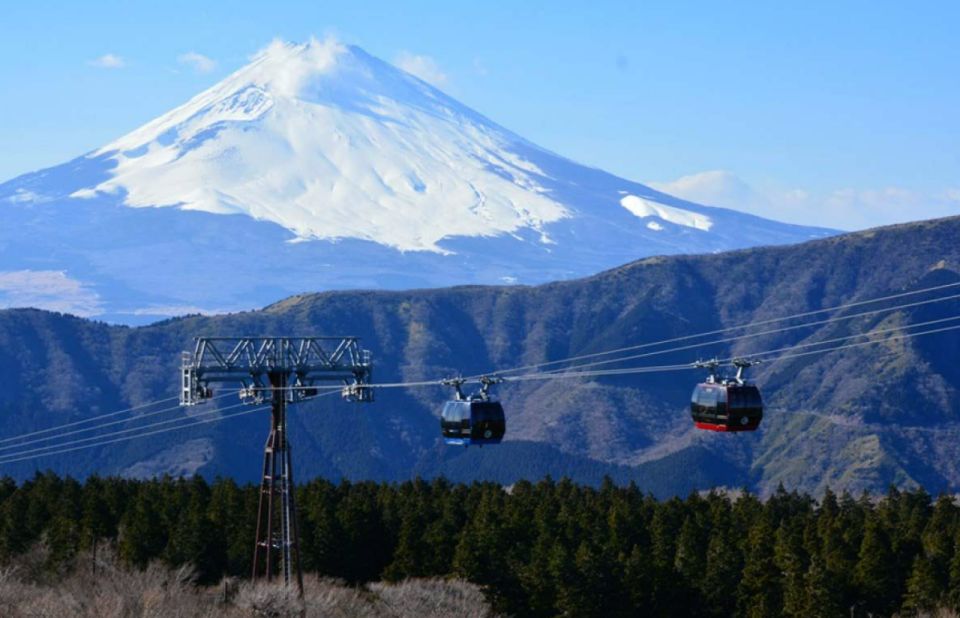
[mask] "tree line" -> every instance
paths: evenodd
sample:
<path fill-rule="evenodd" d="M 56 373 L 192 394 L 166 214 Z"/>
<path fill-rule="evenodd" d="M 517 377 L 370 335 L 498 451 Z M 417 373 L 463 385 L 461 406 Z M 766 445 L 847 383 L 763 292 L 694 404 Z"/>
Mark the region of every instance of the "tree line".
<path fill-rule="evenodd" d="M 598 488 L 562 481 L 519 482 L 508 487 L 492 483 L 453 484 L 442 479 L 394 484 L 344 481 L 337 484 L 319 478 L 297 488 L 302 568 L 357 584 L 378 580 L 396 581 L 414 577 L 457 576 L 482 585 L 496 611 L 517 615 L 786 616 L 913 615 L 945 606 L 960 612 L 960 508 L 949 495 L 933 499 L 922 489 L 903 491 L 893 488 L 881 499 L 828 492 L 820 499 L 781 489 L 763 501 L 747 492 L 713 492 L 659 501 L 634 486 L 617 486 L 608 479 Z M 82 483 L 47 472 L 17 485 L 11 478 L 0 479 L 0 562 L 10 562 L 42 543 L 47 570 L 68 569 L 78 553 L 111 543 L 124 561 L 139 569 L 157 559 L 171 566 L 193 564 L 202 583 L 215 583 L 225 576 L 250 576 L 258 487 L 220 478 L 210 484 L 202 478 L 139 480 L 91 477 Z"/>

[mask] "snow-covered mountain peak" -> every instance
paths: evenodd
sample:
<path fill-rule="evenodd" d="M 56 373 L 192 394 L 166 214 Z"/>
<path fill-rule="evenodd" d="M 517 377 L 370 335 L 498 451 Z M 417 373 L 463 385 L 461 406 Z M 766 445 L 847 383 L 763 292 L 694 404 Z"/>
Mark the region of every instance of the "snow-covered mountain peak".
<path fill-rule="evenodd" d="M 399 249 L 445 252 L 437 243 L 448 236 L 493 236 L 531 229 L 546 243 L 550 242 L 542 226 L 570 215 L 568 209 L 545 194 L 539 169 L 510 148 L 519 138 L 459 104 L 422 81 L 355 48 L 331 40 L 298 45 L 276 42 L 255 56 L 249 64 L 195 98 L 94 153 L 116 161 L 107 181 L 75 191 L 74 197 L 92 197 L 100 193 L 122 193 L 126 205 L 136 207 L 172 206 L 220 214 L 237 213 L 283 225 L 299 240 L 357 238 Z"/>
<path fill-rule="evenodd" d="M 56 299 L 30 304 L 87 313 L 99 311 L 122 321 L 145 321 L 151 316 L 250 308 L 302 291 L 336 288 L 406 288 L 478 283 L 535 283 L 586 275 L 649 255 L 712 251 L 804 240 L 830 233 L 692 203 L 557 155 L 516 135 L 414 76 L 355 47 L 330 39 L 297 44 L 274 42 L 250 59 L 248 64 L 180 106 L 86 156 L 0 184 L 0 308 L 15 298 L 34 298 L 38 286 L 55 290 Z"/>

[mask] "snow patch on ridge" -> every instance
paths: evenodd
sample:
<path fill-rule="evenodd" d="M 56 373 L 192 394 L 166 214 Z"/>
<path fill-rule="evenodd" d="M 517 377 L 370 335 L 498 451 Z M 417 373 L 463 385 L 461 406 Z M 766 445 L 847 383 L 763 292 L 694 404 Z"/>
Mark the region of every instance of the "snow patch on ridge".
<path fill-rule="evenodd" d="M 709 231 L 713 225 L 712 219 L 708 216 L 699 213 L 661 204 L 633 195 L 627 195 L 620 200 L 620 204 L 634 215 L 641 218 L 655 217 L 668 222 L 705 231 Z M 659 231 L 663 226 L 653 227 L 648 223 L 648 228 Z"/>

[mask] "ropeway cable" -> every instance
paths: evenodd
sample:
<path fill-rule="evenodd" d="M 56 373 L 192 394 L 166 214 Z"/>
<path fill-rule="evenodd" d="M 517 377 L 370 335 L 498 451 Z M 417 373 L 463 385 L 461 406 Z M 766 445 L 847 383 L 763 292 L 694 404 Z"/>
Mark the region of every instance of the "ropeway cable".
<path fill-rule="evenodd" d="M 59 448 L 66 445 L 57 445 L 40 450 L 59 449 L 37 454 L 30 451 L 23 453 L 15 453 L 0 462 L 0 464 L 17 462 L 45 456 L 51 456 L 70 452 L 168 432 L 204 424 L 212 423 L 267 410 L 269 406 L 259 408 L 206 420 L 195 421 L 189 424 L 128 436 L 116 438 L 111 440 L 67 448 Z M 626 368 L 588 372 L 576 372 L 567 374 L 545 373 L 509 377 L 510 381 L 519 381 L 529 379 L 555 379 L 585 377 L 599 373 L 606 375 L 622 375 L 634 373 L 651 373 L 655 370 L 661 371 L 687 369 L 694 369 L 693 365 L 675 366 Z M 960 324 L 925 331 L 895 335 L 885 338 L 853 343 L 794 354 L 789 354 L 764 361 L 771 362 L 815 354 L 826 353 L 842 349 L 872 345 L 943 332 L 960 330 Z M 409 384 L 440 386 L 440 382 L 420 382 Z M 877 334 L 881 331 L 874 331 L 870 333 L 845 337 L 865 336 Z M 761 355 L 777 352 L 773 350 L 754 354 Z M 335 394 L 335 390 L 316 397 Z M 217 410 L 221 411 L 245 404 L 238 405 Z M 97 438 L 108 437 L 115 434 L 107 434 Z M 287 390 L 292 387 L 285 387 L 277 390 Z M 373 387 L 389 385 L 367 385 Z M 149 425 L 138 429 L 148 428 L 154 425 Z M 391 384 L 388 386 L 400 386 L 400 384 Z"/>
<path fill-rule="evenodd" d="M 196 414 L 192 416 L 184 416 L 148 424 L 89 437 L 76 439 L 65 442 L 39 447 L 25 451 L 6 454 L 0 457 L 0 463 L 4 463 L 6 458 L 76 444 L 80 444 L 86 442 L 96 441 L 105 437 L 109 437 L 133 433 L 149 428 L 173 424 L 200 417 L 210 416 L 224 411 L 247 405 L 243 403 L 239 403 L 230 406 Z"/>
<path fill-rule="evenodd" d="M 560 372 L 572 369 L 578 369 L 632 360 L 714 345 L 733 342 L 744 339 L 779 333 L 848 320 L 890 311 L 895 311 L 911 307 L 960 298 L 960 294 L 900 305 L 842 316 L 838 316 L 822 320 L 746 334 L 704 342 L 697 343 L 638 354 L 574 365 L 570 367 L 551 370 L 549 372 Z"/>
<path fill-rule="evenodd" d="M 618 369 L 561 373 L 546 372 L 521 376 L 514 376 L 504 377 L 504 381 L 520 381 L 540 379 L 555 379 L 650 373 L 679 370 L 690 370 L 697 369 L 693 364 L 684 365 L 653 367 L 635 367 Z M 950 331 L 960 330 L 960 324 L 913 333 L 906 333 L 868 341 L 844 344 L 827 348 L 792 354 L 788 354 L 762 360 L 766 363 L 773 363 L 782 360 L 816 354 L 826 353 L 849 348 L 885 343 L 920 336 Z M 751 354 L 752 358 L 791 349 L 798 346 L 793 346 L 789 348 L 784 348 Z M 876 334 L 881 331 L 875 331 L 870 333 L 849 336 L 841 339 L 848 339 Z M 730 358 L 720 360 L 721 365 L 730 365 L 735 358 Z M 830 341 L 825 341 L 818 344 L 807 345 L 821 345 Z M 960 319 L 959 315 L 949 319 Z"/>
<path fill-rule="evenodd" d="M 691 363 L 670 365 L 630 367 L 625 368 L 558 373 L 554 371 L 533 373 L 516 376 L 503 376 L 499 378 L 505 382 L 515 382 L 537 380 L 593 377 L 676 371 L 696 369 Z M 960 315 L 907 325 L 876 330 L 802 344 L 797 344 L 776 349 L 750 353 L 751 358 L 801 348 L 815 347 L 862 337 L 867 337 L 960 320 Z M 782 359 L 834 351 L 847 348 L 893 341 L 918 336 L 960 329 L 960 325 L 956 325 L 927 331 L 899 335 L 853 344 L 846 344 L 793 355 L 787 355 L 765 360 L 765 362 L 775 362 Z M 429 386 L 443 386 L 443 380 L 365 384 L 360 386 L 366 388 L 409 388 Z M 480 384 L 480 379 L 464 378 L 464 384 Z M 731 357 L 720 361 L 721 365 L 730 365 L 735 358 Z M 284 387 L 277 390 L 295 390 L 314 387 Z M 317 387 L 321 389 L 341 388 L 339 387 Z M 271 390 L 270 386 L 263 390 Z"/>
<path fill-rule="evenodd" d="M 178 406 L 151 411 L 131 418 L 125 418 L 95 425 L 88 427 L 60 433 L 50 436 L 42 437 L 6 445 L 0 447 L 0 451 L 15 449 L 28 445 L 51 440 L 58 440 L 65 437 L 102 429 L 109 426 L 135 422 L 143 419 L 173 411 L 183 409 L 179 404 Z M 233 393 L 226 393 L 211 398 L 204 401 L 204 403 L 229 396 Z M 4 456 L 0 454 L 0 459 Z M 15 439 L 12 438 L 7 441 Z"/>
<path fill-rule="evenodd" d="M 873 336 L 927 326 L 953 321 L 960 320 L 960 314 L 949 317 L 913 324 L 870 331 L 863 333 L 802 344 L 797 344 L 767 351 L 750 354 L 751 357 L 787 351 L 800 348 L 809 348 L 856 338 Z M 873 340 L 866 343 L 879 343 L 906 338 L 902 335 Z M 917 334 L 928 334 L 958 329 L 960 325 L 941 329 L 937 329 Z M 734 359 L 730 358 L 723 361 L 728 364 Z M 842 349 L 842 345 L 836 349 Z"/>
<path fill-rule="evenodd" d="M 40 457 L 57 455 L 89 448 L 93 448 L 123 441 L 146 437 L 205 424 L 213 423 L 268 410 L 270 406 L 266 406 L 257 408 L 220 417 L 199 421 L 186 425 L 156 430 L 136 435 L 117 438 L 101 442 L 72 447 L 44 453 L 36 454 L 18 454 L 13 458 L 7 459 L 0 461 L 0 465 L 23 461 Z"/>
<path fill-rule="evenodd" d="M 495 376 L 500 374 L 539 368 L 559 364 L 645 348 L 670 343 L 688 340 L 710 335 L 720 334 L 736 330 L 759 326 L 859 306 L 960 286 L 960 281 L 946 284 L 859 301 L 838 305 L 831 307 L 727 327 L 719 329 L 652 342 L 622 347 L 616 349 L 579 355 L 556 360 L 530 364 L 509 369 L 495 371 L 488 374 L 477 374 L 469 378 L 478 378 L 484 375 Z"/>
<path fill-rule="evenodd" d="M 959 286 L 960 281 L 836 306 L 748 324 L 737 325 L 721 329 L 654 342 L 647 343 L 497 371 L 489 374 L 494 377 L 526 369 L 541 367 L 653 346 L 772 323 L 857 306 Z M 824 320 L 753 333 L 749 333 L 710 342 L 705 342 L 601 361 L 553 370 L 544 373 L 569 375 L 571 369 L 581 369 L 593 366 L 636 359 L 710 345 L 819 325 L 958 298 L 959 294 L 902 304 L 845 316 L 838 316 Z M 24 438 L 57 432 L 62 429 L 128 413 L 177 399 L 177 396 L 36 431 L 0 439 L 0 444 L 16 441 Z M 35 443 L 99 429 L 107 426 L 136 421 L 143 418 L 179 409 L 180 405 L 150 412 L 135 418 L 105 423 L 51 437 L 33 440 L 15 445 L 0 446 L 0 451 Z M 412 388 L 422 386 L 436 386 L 441 380 L 423 380 L 425 381 L 388 383 L 367 386 L 378 388 Z M 543 374 L 537 373 L 523 379 L 542 379 Z M 467 378 L 468 383 L 475 383 L 480 375 Z M 911 328 L 922 326 L 933 322 L 905 326 Z M 835 339 L 806 345 L 822 345 Z M 615 375 L 615 373 L 593 373 L 589 375 Z M 672 366 L 668 368 L 644 370 L 675 370 Z M 314 387 L 323 390 L 341 387 Z M 307 387 L 284 387 L 290 390 Z M 576 374 L 587 376 L 584 371 Z"/>
<path fill-rule="evenodd" d="M 884 343 L 905 339 L 912 337 L 944 332 L 949 331 L 960 330 L 960 324 L 955 326 L 945 327 L 917 333 L 909 333 L 901 335 L 897 335 L 881 339 L 847 344 L 824 350 L 816 350 L 804 352 L 796 354 L 784 355 L 764 362 L 773 362 L 815 354 L 868 345 Z"/>
<path fill-rule="evenodd" d="M 496 371 L 488 375 L 494 376 L 570 362 L 644 348 L 767 324 L 857 306 L 959 286 L 960 282 L 950 283 L 836 306 L 747 324 L 736 325 L 722 329 L 636 345 Z M 753 337 L 869 315 L 958 298 L 960 294 L 899 305 L 846 316 L 840 316 L 830 319 L 755 333 L 750 333 L 730 338 L 655 351 L 648 353 L 578 365 L 551 371 L 564 372 L 570 369 L 581 368 L 641 358 Z M 0 439 L 1 444 L 58 431 L 67 428 L 128 413 L 178 399 L 176 396 L 43 429 Z M 382 384 L 380 388 L 429 386 L 435 384 L 434 379 L 424 381 Z M 179 409 L 180 405 L 148 413 L 150 416 Z M 477 374 L 469 379 L 479 378 L 483 374 Z M 0 446 L 0 451 L 10 448 Z M 301 387 L 286 387 L 294 390 Z M 89 429 L 108 425 L 102 424 Z"/>
<path fill-rule="evenodd" d="M 51 432 L 78 425 L 95 420 L 111 417 L 150 407 L 157 404 L 164 403 L 178 399 L 178 397 L 172 397 L 156 401 L 135 406 L 128 408 L 75 421 L 56 426 L 14 436 L 0 439 L 0 444 L 24 438 Z M 168 408 L 169 411 L 177 408 Z"/>
<path fill-rule="evenodd" d="M 10 453 L 6 455 L 0 456 L 0 464 L 9 463 L 13 461 L 19 461 L 19 459 L 11 459 L 30 454 L 40 453 L 40 455 L 54 454 L 56 453 L 41 453 L 42 451 L 50 450 L 87 442 L 95 443 L 87 446 L 95 446 L 100 443 L 98 441 L 104 438 L 128 434 L 136 434 L 128 437 L 129 438 L 141 437 L 136 432 L 155 427 L 186 421 L 217 414 L 243 406 L 250 405 L 245 403 L 232 404 L 233 405 L 190 416 L 186 416 L 153 423 L 123 430 L 103 434 L 40 447 L 21 452 Z M 334 393 L 326 393 L 323 395 L 316 396 L 318 397 Z M 175 426 L 173 429 L 180 428 Z M 150 432 L 151 435 L 156 432 Z"/>
<path fill-rule="evenodd" d="M 843 316 L 837 316 L 817 321 L 794 325 L 705 342 L 701 342 L 638 354 L 608 359 L 551 370 L 544 373 L 567 373 L 597 366 L 656 356 L 767 335 L 837 322 L 939 302 L 960 298 L 960 293 L 947 296 L 900 304 L 880 309 L 876 309 Z M 109 426 L 131 422 L 171 411 L 178 410 L 180 405 L 149 412 L 130 419 L 123 419 L 46 437 L 0 446 L 0 451 L 10 450 L 31 444 L 97 430 Z M 126 413 L 175 398 L 168 399 L 78 421 L 64 425 L 0 440 L 1 444 L 40 434 L 51 433 L 60 428 L 78 425 L 102 418 Z M 377 385 L 378 388 L 402 387 L 407 388 L 434 385 L 440 380 L 390 383 Z M 514 371 L 517 369 L 507 369 L 491 374 L 495 376 Z M 284 387 L 291 391 L 308 387 Z M 211 398 L 216 400 L 228 395 L 224 394 Z M 341 387 L 317 387 L 335 389 Z M 611 354 L 613 351 L 596 354 Z M 642 346 L 656 345 L 650 343 Z M 556 363 L 565 361 L 550 361 Z M 539 377 L 530 379 L 544 379 Z"/>

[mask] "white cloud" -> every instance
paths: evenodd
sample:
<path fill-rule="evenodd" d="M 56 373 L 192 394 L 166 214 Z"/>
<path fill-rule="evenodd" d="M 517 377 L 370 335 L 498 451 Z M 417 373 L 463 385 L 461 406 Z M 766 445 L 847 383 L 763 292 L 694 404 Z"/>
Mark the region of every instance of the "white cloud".
<path fill-rule="evenodd" d="M 63 271 L 43 271 L 21 270 L 19 271 L 0 271 L 0 308 L 29 307 L 72 314 L 87 317 L 102 313 L 102 306 L 98 294 L 79 281 L 71 278 Z"/>
<path fill-rule="evenodd" d="M 194 51 L 191 51 L 180 55 L 177 59 L 179 63 L 191 67 L 196 73 L 208 73 L 213 71 L 217 65 L 216 61 L 204 55 Z"/>
<path fill-rule="evenodd" d="M 22 188 L 18 188 L 13 195 L 10 196 L 6 199 L 11 203 L 19 203 L 38 202 L 45 201 L 42 196 L 34 192 Z"/>
<path fill-rule="evenodd" d="M 423 55 L 417 55 L 406 51 L 401 51 L 395 59 L 394 63 L 397 67 L 409 73 L 438 88 L 445 86 L 448 80 L 447 75 L 442 71 L 437 63 L 433 58 Z"/>
<path fill-rule="evenodd" d="M 876 226 L 960 214 L 960 190 L 952 188 L 939 192 L 923 192 L 895 186 L 867 189 L 843 188 L 822 192 L 780 186 L 775 183 L 752 184 L 728 171 L 714 170 L 689 175 L 667 182 L 648 182 L 649 186 L 669 194 L 698 203 L 729 208 L 781 221 L 849 230 L 863 229 Z"/>
<path fill-rule="evenodd" d="M 115 69 L 124 68 L 127 64 L 126 60 L 118 55 L 110 53 L 108 53 L 97 58 L 89 63 L 90 65 L 102 68 L 111 69 Z"/>
<path fill-rule="evenodd" d="M 131 313 L 138 316 L 151 316 L 176 317 L 193 314 L 214 315 L 219 315 L 235 311 L 239 311 L 242 309 L 213 309 L 205 308 L 193 305 L 155 305 L 136 309 Z"/>

